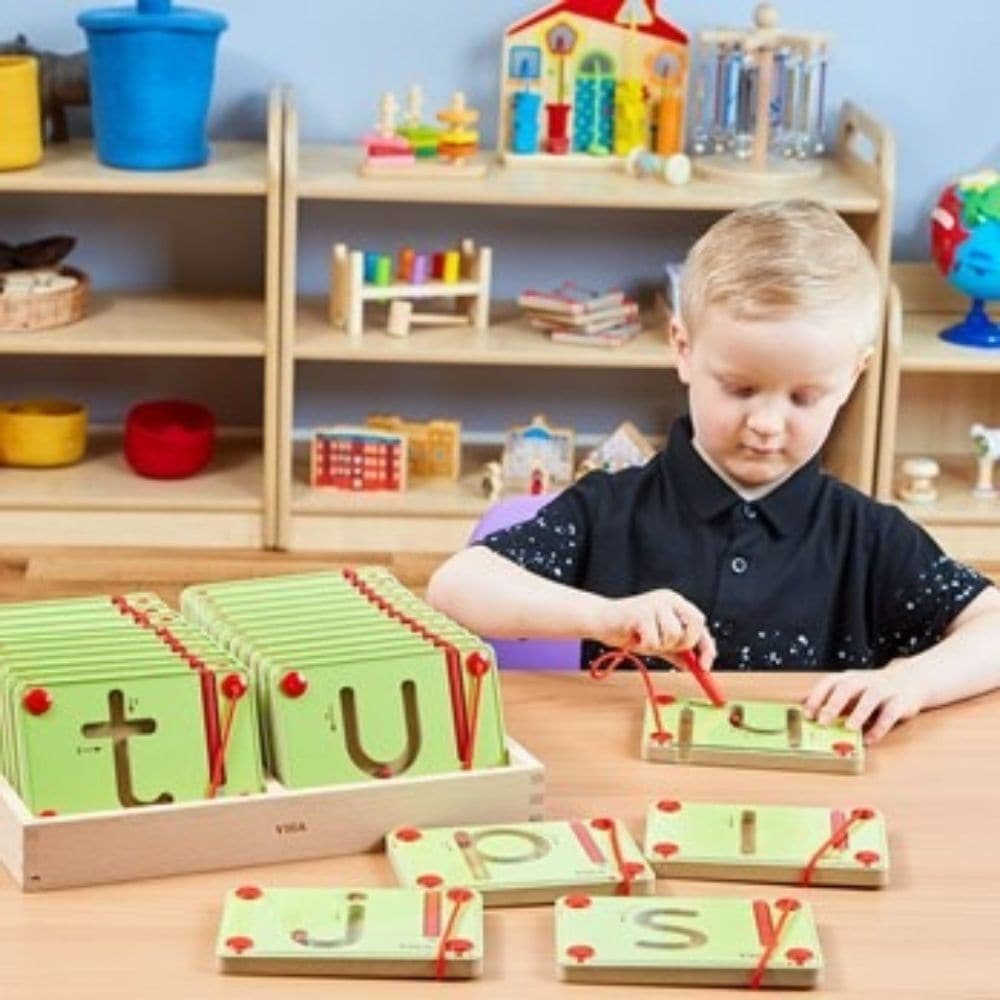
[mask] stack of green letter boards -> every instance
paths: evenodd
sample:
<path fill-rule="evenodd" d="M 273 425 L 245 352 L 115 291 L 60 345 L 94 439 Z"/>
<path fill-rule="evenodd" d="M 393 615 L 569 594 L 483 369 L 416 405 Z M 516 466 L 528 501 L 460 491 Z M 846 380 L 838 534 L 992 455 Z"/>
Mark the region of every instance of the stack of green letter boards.
<path fill-rule="evenodd" d="M 557 968 L 562 979 L 577 982 L 665 985 L 810 987 L 816 985 L 823 963 L 811 907 L 794 899 L 754 899 L 665 897 L 640 899 L 579 895 L 562 898 L 556 905 Z"/>
<path fill-rule="evenodd" d="M 661 800 L 648 808 L 644 853 L 658 877 L 735 880 L 868 887 L 883 887 L 888 880 L 889 854 L 884 816 L 870 808 L 829 808 L 808 806 L 736 805 Z"/>
<path fill-rule="evenodd" d="M 259 974 L 421 978 L 471 978 L 481 975 L 483 951 L 483 912 L 481 896 L 470 890 L 279 888 L 240 887 L 227 895 L 215 952 L 223 972 Z"/>
<path fill-rule="evenodd" d="M 662 729 L 658 730 L 652 707 L 646 703 L 641 753 L 643 758 L 656 762 L 703 764 L 773 768 L 859 774 L 864 765 L 864 748 L 861 733 L 847 729 L 842 722 L 832 725 L 821 725 L 806 718 L 801 705 L 751 701 L 733 702 L 719 708 L 700 700 L 676 700 L 669 695 L 658 695 L 657 702 Z"/>
<path fill-rule="evenodd" d="M 566 892 L 584 892 L 600 895 L 628 891 L 632 894 L 650 894 L 654 888 L 654 874 L 623 824 L 607 818 L 540 822 L 517 824 L 419 829 L 411 827 L 395 830 L 386 837 L 386 851 L 400 883 L 407 887 L 468 886 L 481 892 L 487 906 L 527 905 L 551 902 Z"/>
<path fill-rule="evenodd" d="M 0 605 L 0 765 L 4 776 L 33 813 L 48 815 L 164 804 L 218 795 L 235 796 L 264 790 L 256 712 L 247 671 L 152 594 L 118 596 Z"/>
<path fill-rule="evenodd" d="M 309 787 L 504 765 L 508 761 L 498 679 L 491 647 L 412 595 L 385 569 L 364 569 L 201 585 L 183 591 L 181 608 L 254 673 L 265 726 L 265 754 L 276 777 L 287 787 Z"/>

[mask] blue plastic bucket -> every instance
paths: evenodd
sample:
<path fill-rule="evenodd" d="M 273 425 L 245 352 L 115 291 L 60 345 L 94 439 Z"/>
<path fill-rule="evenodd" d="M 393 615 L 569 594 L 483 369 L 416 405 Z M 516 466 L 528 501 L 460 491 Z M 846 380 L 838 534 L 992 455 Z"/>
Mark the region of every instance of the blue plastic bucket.
<path fill-rule="evenodd" d="M 87 32 L 90 66 L 92 114 L 97 157 L 104 165 L 135 170 L 169 170 L 202 166 L 209 158 L 206 125 L 213 83 L 217 40 L 228 24 L 223 16 L 198 9 L 171 6 L 171 0 L 139 0 L 137 8 L 102 8 L 81 12 L 77 22 Z"/>

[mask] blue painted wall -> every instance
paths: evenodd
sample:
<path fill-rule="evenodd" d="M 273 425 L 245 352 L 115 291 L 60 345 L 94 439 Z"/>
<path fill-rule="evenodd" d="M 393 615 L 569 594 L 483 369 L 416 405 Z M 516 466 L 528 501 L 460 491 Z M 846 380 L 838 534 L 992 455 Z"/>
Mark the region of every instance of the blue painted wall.
<path fill-rule="evenodd" d="M 371 125 L 380 92 L 421 81 L 433 108 L 460 87 L 481 111 L 485 144 L 495 141 L 499 43 L 503 27 L 539 6 L 520 0 L 371 0 L 364 3 L 249 0 L 217 0 L 207 6 L 228 16 L 231 28 L 222 36 L 211 125 L 214 137 L 261 138 L 264 126 L 264 94 L 274 83 L 289 82 L 297 92 L 304 140 L 351 142 Z M 890 127 L 896 135 L 898 164 L 894 254 L 899 259 L 927 258 L 927 216 L 940 188 L 957 173 L 1000 161 L 1000 115 L 995 106 L 995 62 L 1000 39 L 1000 9 L 994 0 L 952 0 L 942 18 L 903 0 L 787 0 L 779 4 L 784 24 L 826 30 L 834 36 L 829 89 L 832 110 L 849 96 Z M 711 216 L 674 216 L 656 213 L 447 208 L 311 205 L 302 223 L 300 286 L 310 292 L 324 289 L 329 243 L 340 238 L 390 249 L 404 242 L 435 246 L 466 232 L 496 248 L 496 294 L 509 297 L 527 283 L 553 283 L 566 276 L 614 284 L 658 284 L 664 259 L 678 257 Z M 81 241 L 73 260 L 91 271 L 99 287 L 253 288 L 261 282 L 260 214 L 256 207 L 231 201 L 4 197 L 0 199 L 0 239 L 18 240 L 57 231 L 75 232 Z M 385 366 L 343 369 L 303 365 L 297 420 L 304 426 L 325 419 L 360 419 L 371 409 L 405 409 L 414 415 L 458 413 L 473 431 L 494 432 L 541 409 L 597 433 L 626 415 L 652 430 L 661 430 L 681 400 L 670 375 L 578 373 L 556 379 L 544 372 L 490 371 L 488 384 L 475 370 Z M 116 419 L 131 399 L 160 392 L 186 392 L 215 402 L 224 421 L 256 420 L 259 388 L 255 365 L 236 365 L 224 400 L 214 396 L 217 379 L 181 363 L 5 359 L 0 396 L 59 390 L 87 397 L 99 418 Z M 74 18 L 82 6 L 71 0 L 0 0 L 0 38 L 21 31 L 38 46 L 69 52 L 85 44 Z M 724 0 L 660 2 L 661 11 L 689 30 L 748 21 L 753 3 Z"/>

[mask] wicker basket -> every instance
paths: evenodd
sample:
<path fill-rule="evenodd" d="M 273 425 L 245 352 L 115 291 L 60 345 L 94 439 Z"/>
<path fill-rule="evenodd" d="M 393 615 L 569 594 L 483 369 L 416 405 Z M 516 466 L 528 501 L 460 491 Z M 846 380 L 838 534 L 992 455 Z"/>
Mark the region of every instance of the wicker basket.
<path fill-rule="evenodd" d="M 76 322 L 85 315 L 91 282 L 85 273 L 73 267 L 64 266 L 57 269 L 60 275 L 76 278 L 77 283 L 74 287 L 49 292 L 20 295 L 0 294 L 0 332 L 41 330 Z"/>

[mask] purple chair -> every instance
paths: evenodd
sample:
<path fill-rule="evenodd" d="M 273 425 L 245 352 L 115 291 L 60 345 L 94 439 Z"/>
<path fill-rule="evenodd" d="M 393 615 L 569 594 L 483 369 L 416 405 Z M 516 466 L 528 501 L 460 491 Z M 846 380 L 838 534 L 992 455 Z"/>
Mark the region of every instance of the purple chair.
<path fill-rule="evenodd" d="M 574 640 L 513 639 L 487 639 L 496 651 L 497 663 L 501 669 L 578 670 L 580 663 L 580 643 Z M 538 510 L 553 498 L 554 494 L 540 495 L 523 494 L 504 498 L 489 508 L 475 527 L 469 540 L 469 544 L 475 543 L 491 533 L 532 518 Z"/>

